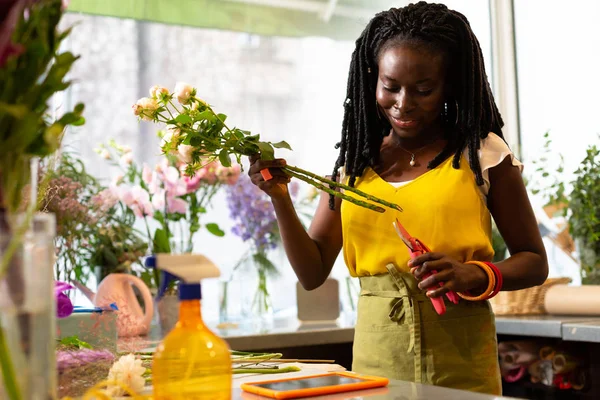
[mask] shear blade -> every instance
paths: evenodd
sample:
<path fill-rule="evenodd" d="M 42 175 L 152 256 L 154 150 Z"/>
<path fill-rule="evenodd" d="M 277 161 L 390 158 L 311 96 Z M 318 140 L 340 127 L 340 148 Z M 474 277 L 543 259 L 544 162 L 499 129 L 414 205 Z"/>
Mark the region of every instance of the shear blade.
<path fill-rule="evenodd" d="M 415 251 L 411 242 L 403 233 L 399 225 L 398 221 L 393 221 L 393 225 L 397 233 L 400 238 L 411 251 Z"/>

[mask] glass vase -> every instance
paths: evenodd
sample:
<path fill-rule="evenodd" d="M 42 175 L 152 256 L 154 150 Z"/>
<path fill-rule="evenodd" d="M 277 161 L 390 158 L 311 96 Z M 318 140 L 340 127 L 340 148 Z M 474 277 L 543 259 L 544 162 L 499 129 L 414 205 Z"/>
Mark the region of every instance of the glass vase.
<path fill-rule="evenodd" d="M 269 329 L 273 322 L 273 314 L 274 314 L 270 290 L 270 284 L 267 272 L 263 269 L 259 267 L 257 270 L 257 279 L 256 290 L 251 305 L 251 314 L 256 326 L 261 330 Z"/>
<path fill-rule="evenodd" d="M 17 245 L 7 265 L 6 273 L 0 276 L 0 342 L 0 399 L 23 400 L 43 400 L 56 398 L 56 363 L 55 358 L 56 338 L 56 308 L 54 292 L 53 267 L 55 260 L 54 238 L 55 234 L 55 220 L 52 214 L 35 214 L 19 245 Z M 22 216 L 12 219 L 4 212 L 0 210 L 0 260 L 4 257 L 11 247 L 11 241 L 26 219 Z"/>

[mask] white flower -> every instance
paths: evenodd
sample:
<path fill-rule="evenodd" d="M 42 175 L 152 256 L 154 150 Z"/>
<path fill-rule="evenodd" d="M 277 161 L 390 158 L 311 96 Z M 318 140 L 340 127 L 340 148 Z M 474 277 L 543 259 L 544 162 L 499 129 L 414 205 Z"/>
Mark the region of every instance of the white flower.
<path fill-rule="evenodd" d="M 142 112 L 143 111 L 143 107 L 140 104 L 136 103 L 132 105 L 132 109 L 135 116 L 139 116 Z"/>
<path fill-rule="evenodd" d="M 136 393 L 140 394 L 143 390 L 145 385 L 145 379 L 143 376 L 146 371 L 146 368 L 144 368 L 140 359 L 136 359 L 132 353 L 127 355 L 123 356 L 113 364 L 108 374 L 107 380 L 113 382 L 120 382 L 132 389 Z M 110 396 L 123 396 L 125 393 L 120 386 L 109 386 L 107 389 Z"/>
<path fill-rule="evenodd" d="M 130 146 L 124 145 L 120 147 L 120 150 L 124 153 L 128 153 L 132 152 L 132 148 Z"/>
<path fill-rule="evenodd" d="M 119 174 L 113 178 L 112 182 L 112 186 L 118 186 L 123 182 L 124 178 L 125 177 L 121 174 Z"/>
<path fill-rule="evenodd" d="M 174 140 L 177 140 L 181 134 L 181 130 L 178 127 L 170 125 L 166 128 L 166 131 L 162 137 L 163 141 L 163 145 L 165 143 L 170 143 Z"/>
<path fill-rule="evenodd" d="M 178 157 L 181 162 L 188 164 L 192 162 L 192 153 L 194 149 L 193 146 L 189 145 L 182 144 L 178 146 Z"/>
<path fill-rule="evenodd" d="M 127 152 L 122 155 L 120 159 L 120 162 L 123 167 L 126 167 L 132 164 L 133 160 L 133 155 L 131 152 Z"/>
<path fill-rule="evenodd" d="M 156 111 L 160 106 L 155 98 L 151 98 L 145 97 L 138 100 L 134 106 L 134 114 L 139 115 L 146 121 L 152 121 Z"/>
<path fill-rule="evenodd" d="M 100 156 L 106 160 L 110 160 L 111 159 L 111 155 L 109 151 L 106 149 L 105 149 L 100 152 Z"/>
<path fill-rule="evenodd" d="M 161 86 L 156 85 L 152 87 L 151 87 L 149 92 L 151 97 L 157 99 L 161 99 L 164 95 L 168 95 L 170 94 L 168 89 L 166 88 Z"/>
<path fill-rule="evenodd" d="M 175 87 L 174 91 L 174 95 L 176 96 L 180 104 L 185 104 L 189 103 L 190 99 L 196 94 L 196 90 L 190 85 L 182 82 L 178 82 Z"/>

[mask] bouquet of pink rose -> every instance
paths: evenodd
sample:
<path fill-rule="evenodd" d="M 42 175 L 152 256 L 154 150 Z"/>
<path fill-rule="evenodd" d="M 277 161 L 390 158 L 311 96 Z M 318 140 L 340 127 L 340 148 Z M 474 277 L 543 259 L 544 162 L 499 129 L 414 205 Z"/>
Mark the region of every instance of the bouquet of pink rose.
<path fill-rule="evenodd" d="M 218 161 L 225 167 L 231 166 L 231 156 L 235 157 L 239 165 L 242 156 L 250 156 L 258 154 L 264 159 L 274 159 L 274 148 L 292 149 L 285 141 L 274 143 L 260 141 L 260 136 L 238 128 L 231 128 L 225 123 L 227 116 L 223 114 L 217 114 L 207 103 L 196 96 L 197 90 L 191 86 L 183 83 L 177 83 L 173 94 L 166 88 L 154 85 L 150 90 L 150 96 L 138 100 L 133 106 L 133 113 L 143 120 L 166 124 L 168 133 L 164 138 L 162 148 L 163 154 L 178 154 L 185 157 L 187 165 L 185 169 L 186 175 L 192 176 L 208 162 Z M 366 208 L 379 212 L 386 211 L 381 205 L 400 211 L 402 207 L 363 192 L 353 187 L 317 175 L 294 166 L 287 165 L 281 168 L 288 174 L 332 195 Z M 355 196 L 346 195 L 343 191 L 352 192 Z M 173 102 L 176 98 L 179 106 Z"/>

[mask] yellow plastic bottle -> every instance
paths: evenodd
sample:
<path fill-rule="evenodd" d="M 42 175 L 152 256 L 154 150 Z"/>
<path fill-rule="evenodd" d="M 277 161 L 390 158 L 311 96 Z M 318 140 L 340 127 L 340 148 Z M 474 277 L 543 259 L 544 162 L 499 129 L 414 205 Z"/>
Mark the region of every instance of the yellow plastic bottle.
<path fill-rule="evenodd" d="M 152 369 L 153 381 L 153 400 L 194 400 L 198 399 L 207 400 L 231 400 L 232 382 L 232 365 L 229 347 L 225 341 L 217 336 L 207 328 L 202 319 L 201 312 L 201 289 L 200 284 L 192 284 L 180 283 L 179 288 L 179 297 L 180 301 L 179 318 L 175 328 L 165 337 L 158 347 L 154 356 Z"/>

